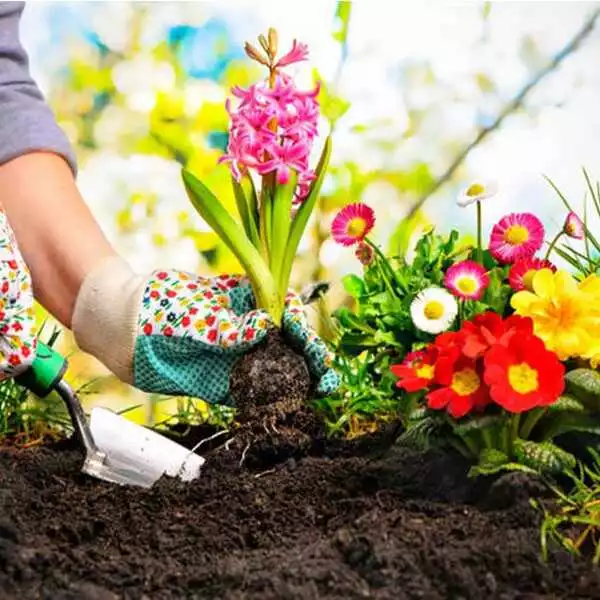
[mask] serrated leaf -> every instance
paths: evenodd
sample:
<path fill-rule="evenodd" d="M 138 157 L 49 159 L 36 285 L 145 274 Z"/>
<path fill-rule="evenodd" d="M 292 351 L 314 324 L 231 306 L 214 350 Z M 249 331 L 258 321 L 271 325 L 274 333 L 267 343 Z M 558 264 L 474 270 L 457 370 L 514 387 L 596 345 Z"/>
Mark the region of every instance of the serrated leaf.
<path fill-rule="evenodd" d="M 468 473 L 468 477 L 475 477 L 483 475 L 494 475 L 506 471 L 508 472 L 515 471 L 528 473 L 533 475 L 537 475 L 538 471 L 520 463 L 510 462 L 504 464 L 487 468 L 483 468 L 478 465 L 471 468 Z"/>
<path fill-rule="evenodd" d="M 482 416 L 478 416 L 472 417 L 463 423 L 461 423 L 453 428 L 454 432 L 458 435 L 467 435 L 473 432 L 494 427 L 501 423 L 501 418 L 493 415 L 486 415 Z"/>
<path fill-rule="evenodd" d="M 578 399 L 573 396 L 565 394 L 559 397 L 557 401 L 547 407 L 548 414 L 560 412 L 585 412 L 586 408 Z"/>
<path fill-rule="evenodd" d="M 566 389 L 567 393 L 573 396 L 585 405 L 586 408 L 596 411 L 600 411 L 600 373 L 592 369 L 586 368 L 579 368 L 568 372 L 565 376 Z"/>
<path fill-rule="evenodd" d="M 558 474 L 563 472 L 568 469 L 572 469 L 576 466 L 577 462 L 574 456 L 570 453 L 560 448 L 551 442 L 545 441 L 540 443 L 518 439 L 514 441 L 514 450 L 515 456 L 520 463 L 538 472 L 543 473 Z"/>

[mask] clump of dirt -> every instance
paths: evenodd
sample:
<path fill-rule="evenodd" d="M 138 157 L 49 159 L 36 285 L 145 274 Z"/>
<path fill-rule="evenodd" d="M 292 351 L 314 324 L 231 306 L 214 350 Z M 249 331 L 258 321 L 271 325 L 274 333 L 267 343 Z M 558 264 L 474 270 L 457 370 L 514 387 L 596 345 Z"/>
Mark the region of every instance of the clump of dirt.
<path fill-rule="evenodd" d="M 79 473 L 82 455 L 69 444 L 25 450 L 0 449 L 0 598 L 5 599 L 99 600 L 244 599 L 276 600 L 387 598 L 433 600 L 454 599 L 483 600 L 600 598 L 600 571 L 586 562 L 554 550 L 547 564 L 539 556 L 539 515 L 529 507 L 528 493 L 541 494 L 545 491 L 512 474 L 500 479 L 468 479 L 466 464 L 455 455 L 437 452 L 419 453 L 399 447 L 382 453 L 387 441 L 376 437 L 350 442 L 315 440 L 302 457 L 274 462 L 272 455 L 257 453 L 255 469 L 241 469 L 232 453 L 211 452 L 199 480 L 190 483 L 164 478 L 149 490 L 119 487 L 95 481 Z"/>
<path fill-rule="evenodd" d="M 311 377 L 304 357 L 289 346 L 279 330 L 273 330 L 267 336 L 265 341 L 246 354 L 234 365 L 230 377 L 230 392 L 238 410 L 238 422 L 260 421 L 266 417 L 276 421 L 295 411 L 308 401 L 311 388 Z"/>

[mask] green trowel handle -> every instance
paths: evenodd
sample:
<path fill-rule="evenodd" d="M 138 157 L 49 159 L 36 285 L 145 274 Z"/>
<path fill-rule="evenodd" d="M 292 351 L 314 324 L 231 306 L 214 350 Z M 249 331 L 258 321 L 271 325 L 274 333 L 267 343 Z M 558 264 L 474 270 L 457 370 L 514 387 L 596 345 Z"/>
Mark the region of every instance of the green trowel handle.
<path fill-rule="evenodd" d="M 62 378 L 67 367 L 67 361 L 58 353 L 48 346 L 39 341 L 37 343 L 37 354 L 30 369 L 15 378 L 17 382 L 41 398 L 47 396 L 56 386 Z"/>

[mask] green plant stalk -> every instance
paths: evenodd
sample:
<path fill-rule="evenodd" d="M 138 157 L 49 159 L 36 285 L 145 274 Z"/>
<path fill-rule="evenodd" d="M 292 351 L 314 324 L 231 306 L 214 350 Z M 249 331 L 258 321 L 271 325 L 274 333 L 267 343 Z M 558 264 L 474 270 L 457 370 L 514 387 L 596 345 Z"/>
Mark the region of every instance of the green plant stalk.
<path fill-rule="evenodd" d="M 476 201 L 477 209 L 477 261 L 479 264 L 483 264 L 483 254 L 482 231 L 482 214 L 481 201 Z"/>
<path fill-rule="evenodd" d="M 560 230 L 553 239 L 549 245 L 548 250 L 545 256 L 545 260 L 548 260 L 557 243 L 562 236 L 564 232 L 563 230 Z"/>
<path fill-rule="evenodd" d="M 273 195 L 273 188 L 272 188 L 269 175 L 265 175 L 262 180 L 262 184 L 259 213 L 259 222 L 260 240 L 263 258 L 268 266 L 270 263 L 271 243 L 272 223 L 272 213 L 273 207 L 272 203 Z"/>
<path fill-rule="evenodd" d="M 398 285 L 403 292 L 406 292 L 406 288 L 404 282 L 401 281 L 387 258 L 377 245 L 368 238 L 365 238 L 363 241 L 371 247 L 379 258 L 384 268 L 388 270 L 388 275 L 391 275 L 394 280 Z"/>
<path fill-rule="evenodd" d="M 296 171 L 292 170 L 288 182 L 284 185 L 277 185 L 274 192 L 273 199 L 272 219 L 271 226 L 270 267 L 271 272 L 278 286 L 281 298 L 284 299 L 289 285 L 289 281 L 282 281 L 282 273 L 284 257 L 291 227 L 291 218 L 292 206 L 297 183 L 298 175 Z"/>
<path fill-rule="evenodd" d="M 251 283 L 256 298 L 257 308 L 266 310 L 271 316 L 276 326 L 280 326 L 283 312 L 283 303 L 278 293 L 276 283 L 269 270 L 267 264 L 258 251 L 246 236 L 244 231 L 229 214 L 212 192 L 189 171 L 182 169 L 182 176 L 187 193 L 193 205 L 200 215 L 234 254 L 244 269 Z"/>
<path fill-rule="evenodd" d="M 520 413 L 515 413 L 510 417 L 509 424 L 509 446 L 510 456 L 513 452 L 514 442 L 519 436 L 520 420 Z"/>

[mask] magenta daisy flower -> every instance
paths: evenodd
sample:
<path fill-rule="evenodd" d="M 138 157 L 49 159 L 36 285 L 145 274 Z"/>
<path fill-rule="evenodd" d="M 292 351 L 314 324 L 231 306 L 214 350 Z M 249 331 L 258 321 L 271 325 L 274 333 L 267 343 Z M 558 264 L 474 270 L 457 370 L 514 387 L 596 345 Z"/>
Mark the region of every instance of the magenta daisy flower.
<path fill-rule="evenodd" d="M 532 291 L 532 280 L 536 272 L 542 269 L 549 269 L 556 273 L 556 266 L 549 261 L 544 259 L 534 258 L 525 258 L 515 262 L 510 269 L 508 276 L 508 281 L 512 289 L 516 291 L 528 290 Z"/>
<path fill-rule="evenodd" d="M 563 229 L 564 233 L 568 236 L 572 238 L 580 240 L 584 238 L 585 234 L 585 227 L 583 221 L 573 212 L 569 212 L 566 218 Z"/>
<path fill-rule="evenodd" d="M 540 220 L 534 215 L 530 213 L 512 213 L 502 218 L 492 229 L 489 246 L 490 253 L 497 261 L 503 264 L 510 264 L 519 260 L 532 257 L 541 247 L 544 241 L 544 228 Z"/>
<path fill-rule="evenodd" d="M 331 231 L 333 239 L 338 243 L 345 246 L 351 246 L 363 241 L 373 228 L 375 223 L 375 216 L 372 208 L 362 203 L 355 203 L 346 206 L 340 210 L 334 219 L 332 224 Z"/>
<path fill-rule="evenodd" d="M 468 300 L 479 300 L 490 283 L 489 277 L 484 267 L 476 262 L 470 260 L 466 260 L 453 265 L 447 270 L 444 280 L 445 287 L 454 295 L 460 298 Z"/>

